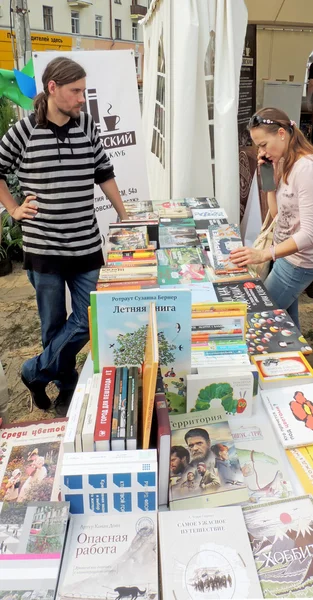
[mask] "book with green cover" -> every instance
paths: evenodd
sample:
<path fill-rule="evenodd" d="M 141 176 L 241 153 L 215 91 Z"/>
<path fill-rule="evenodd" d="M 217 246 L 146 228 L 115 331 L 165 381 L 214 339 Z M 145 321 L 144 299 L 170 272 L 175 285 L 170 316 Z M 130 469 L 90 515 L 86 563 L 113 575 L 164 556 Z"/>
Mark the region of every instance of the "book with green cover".
<path fill-rule="evenodd" d="M 174 285 L 181 284 L 183 285 L 191 283 L 208 282 L 209 280 L 206 274 L 205 269 L 202 264 L 184 264 L 175 269 L 174 267 L 166 266 L 158 266 L 158 284 L 161 286 Z"/>

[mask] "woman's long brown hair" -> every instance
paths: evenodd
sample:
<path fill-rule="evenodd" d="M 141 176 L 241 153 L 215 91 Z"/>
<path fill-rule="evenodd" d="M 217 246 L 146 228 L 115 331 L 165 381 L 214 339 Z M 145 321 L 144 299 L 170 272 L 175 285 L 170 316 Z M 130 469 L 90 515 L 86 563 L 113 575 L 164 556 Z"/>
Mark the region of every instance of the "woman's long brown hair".
<path fill-rule="evenodd" d="M 34 106 L 36 121 L 40 126 L 47 127 L 47 120 L 48 98 L 49 94 L 48 85 L 49 81 L 54 81 L 59 86 L 74 82 L 86 77 L 86 73 L 82 66 L 67 57 L 57 57 L 47 64 L 42 77 L 43 89 L 45 90 L 37 95 L 34 100 Z"/>
<path fill-rule="evenodd" d="M 282 172 L 282 176 L 284 183 L 288 183 L 288 177 L 296 161 L 302 156 L 313 154 L 313 146 L 306 138 L 300 129 L 295 125 L 291 125 L 291 122 L 287 114 L 282 110 L 275 108 L 264 108 L 256 112 L 261 118 L 276 121 L 280 124 L 262 124 L 256 126 L 259 127 L 263 127 L 268 133 L 276 134 L 282 126 L 290 135 L 290 137 L 287 152 L 283 163 Z M 250 126 L 249 129 L 253 129 L 255 127 Z"/>

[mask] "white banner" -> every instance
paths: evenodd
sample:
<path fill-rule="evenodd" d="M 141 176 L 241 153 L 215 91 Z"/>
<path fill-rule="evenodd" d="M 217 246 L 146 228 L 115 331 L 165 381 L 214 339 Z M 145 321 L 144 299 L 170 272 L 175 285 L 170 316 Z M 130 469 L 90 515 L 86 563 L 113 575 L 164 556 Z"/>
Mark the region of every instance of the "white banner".
<path fill-rule="evenodd" d="M 86 51 L 64 52 L 34 52 L 33 56 L 36 84 L 38 92 L 42 91 L 42 74 L 47 64 L 53 59 L 59 56 L 68 56 L 83 66 L 87 74 L 86 91 L 86 98 L 87 110 L 94 118 L 106 151 L 114 167 L 117 183 L 123 200 L 145 200 L 150 199 L 144 148 L 141 118 L 134 57 L 132 50 L 120 50 L 116 51 Z M 104 195 L 99 187 L 95 185 L 95 208 L 101 234 L 105 236 L 108 230 L 108 223 L 116 221 L 116 214 L 110 203 Z"/>

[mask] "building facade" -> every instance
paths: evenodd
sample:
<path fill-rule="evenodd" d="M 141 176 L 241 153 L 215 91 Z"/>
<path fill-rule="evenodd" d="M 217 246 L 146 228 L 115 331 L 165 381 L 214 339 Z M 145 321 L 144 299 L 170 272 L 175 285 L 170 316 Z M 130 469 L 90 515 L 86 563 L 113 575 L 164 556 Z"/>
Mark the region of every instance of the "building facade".
<path fill-rule="evenodd" d="M 28 0 L 28 14 L 31 32 L 32 50 L 42 51 L 61 50 L 69 51 L 74 50 L 103 50 L 133 49 L 136 64 L 138 83 L 142 83 L 143 63 L 143 35 L 142 28 L 138 21 L 143 18 L 152 0 L 99 0 Z M 14 38 L 14 28 L 10 26 L 10 0 L 0 0 L 0 68 L 7 69 L 12 69 L 14 64 L 13 54 Z"/>

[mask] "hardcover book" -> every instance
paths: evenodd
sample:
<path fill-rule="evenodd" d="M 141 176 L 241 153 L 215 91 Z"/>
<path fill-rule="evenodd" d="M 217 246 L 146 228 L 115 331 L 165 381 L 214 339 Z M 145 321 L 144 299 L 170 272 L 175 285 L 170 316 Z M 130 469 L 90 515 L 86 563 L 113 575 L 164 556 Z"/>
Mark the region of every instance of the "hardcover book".
<path fill-rule="evenodd" d="M 313 383 L 313 372 L 312 368 L 301 352 L 281 352 L 268 355 L 263 354 L 251 356 L 252 363 L 255 364 L 259 372 L 260 388 L 267 389 L 281 387 L 285 385 L 293 385 L 307 383 Z"/>
<path fill-rule="evenodd" d="M 286 472 L 286 467 L 285 463 L 282 459 L 282 454 L 281 449 L 274 433 L 266 418 L 262 414 L 248 419 L 242 418 L 238 421 L 230 420 L 229 424 L 244 478 L 248 491 L 250 504 L 258 504 L 274 500 L 278 500 L 287 498 L 293 495 L 292 487 Z"/>
<path fill-rule="evenodd" d="M 170 415 L 171 435 L 171 469 L 169 494 L 170 506 L 172 510 L 220 506 L 239 503 L 247 500 L 248 496 L 235 447 L 228 423 L 225 419 L 225 410 L 212 410 L 214 409 L 182 415 Z"/>
<path fill-rule="evenodd" d="M 172 408 L 181 412 L 185 411 L 186 386 L 185 379 L 186 374 L 190 372 L 191 364 L 191 293 L 187 290 L 155 290 L 126 291 L 101 293 L 102 292 L 91 292 L 92 322 L 92 336 L 94 368 L 96 373 L 107 365 L 123 366 L 122 365 L 134 366 L 138 365 L 142 368 L 144 356 L 150 302 L 156 303 L 160 362 L 162 374 L 166 383 L 166 394 Z"/>
<path fill-rule="evenodd" d="M 158 266 L 158 282 L 160 287 L 165 286 L 171 286 L 177 284 L 185 285 L 190 283 L 209 282 L 206 272 L 205 268 L 200 264 L 184 264 L 177 268 L 168 266 Z"/>
<path fill-rule="evenodd" d="M 61 477 L 61 491 L 62 499 L 70 502 L 70 514 L 91 514 L 153 511 L 157 510 L 157 456 L 155 450 L 137 450 L 135 451 L 118 451 L 90 453 L 67 453 L 63 462 Z"/>
<path fill-rule="evenodd" d="M 250 279 L 242 282 L 232 281 L 225 283 L 214 282 L 214 287 L 217 298 L 219 302 L 230 302 L 232 301 L 247 302 L 247 312 L 261 312 L 271 310 L 276 307 L 270 298 L 266 289 L 263 283 L 260 279 L 252 280 L 254 279 Z"/>
<path fill-rule="evenodd" d="M 57 600 L 71 600 L 95 598 L 100 600 L 111 599 L 129 600 L 143 597 L 158 600 L 157 517 L 156 513 L 150 513 L 147 517 L 136 514 L 101 515 L 75 516 L 71 518 L 58 592 Z"/>
<path fill-rule="evenodd" d="M 225 224 L 218 226 L 210 226 L 208 229 L 209 243 L 210 249 L 212 253 L 215 272 L 219 274 L 230 272 L 247 272 L 247 267 L 240 267 L 230 260 L 230 252 L 235 249 L 242 247 L 242 243 L 240 231 L 238 225 L 230 224 Z"/>
<path fill-rule="evenodd" d="M 187 600 L 200 598 L 251 599 L 263 598 L 261 589 L 251 550 L 241 507 L 191 509 L 174 513 L 164 512 L 159 513 L 159 526 L 160 550 L 163 600 Z"/>
<path fill-rule="evenodd" d="M 159 242 L 160 248 L 166 248 L 186 246 L 200 246 L 200 242 L 194 227 L 165 227 L 159 228 Z"/>
<path fill-rule="evenodd" d="M 156 251 L 158 267 L 169 267 L 173 269 L 178 269 L 182 266 L 188 264 L 188 265 L 195 264 L 197 265 L 205 263 L 204 255 L 202 249 L 199 247 L 184 247 L 180 248 L 160 249 Z"/>
<path fill-rule="evenodd" d="M 160 228 L 164 227 L 181 228 L 179 227 L 188 228 L 192 227 L 195 228 L 195 224 L 194 219 L 190 217 L 188 218 L 175 218 L 164 217 L 160 218 L 159 223 Z"/>
<path fill-rule="evenodd" d="M 116 370 L 115 367 L 107 367 L 102 370 L 102 374 L 98 404 L 95 425 L 94 437 L 95 449 L 96 451 L 105 450 L 110 450 L 110 443 L 111 427 L 113 404 L 115 381 L 115 374 Z"/>
<path fill-rule="evenodd" d="M 155 393 L 159 360 L 159 356 L 158 333 L 156 316 L 155 303 L 150 303 L 149 320 L 147 329 L 142 382 L 143 395 L 142 410 L 142 448 L 145 449 L 149 448 L 151 427 Z"/>
<path fill-rule="evenodd" d="M 63 451 L 62 442 L 66 428 L 67 418 L 58 418 L 50 420 L 11 424 L 0 430 L 0 502 L 9 503 L 13 505 L 28 502 L 57 500 L 59 492 L 59 478 Z"/>
<path fill-rule="evenodd" d="M 5 503 L 0 506 L 0 599 L 14 598 L 16 600 L 28 599 L 37 600 L 53 600 L 56 592 L 67 527 L 68 515 L 68 504 L 63 502 L 34 502 L 18 504 Z"/>
<path fill-rule="evenodd" d="M 127 418 L 126 439 L 126 450 L 136 450 L 138 443 L 138 374 L 138 367 L 130 367 L 129 371 L 128 388 Z"/>
<path fill-rule="evenodd" d="M 94 451 L 94 437 L 95 425 L 97 413 L 99 398 L 100 389 L 101 383 L 101 373 L 97 374 L 94 374 L 92 380 L 89 398 L 87 406 L 84 424 L 82 432 L 82 447 L 84 452 L 90 451 Z"/>
<path fill-rule="evenodd" d="M 159 370 L 158 374 L 156 392 L 154 401 L 157 435 L 157 441 L 156 441 L 158 453 L 159 477 L 158 487 L 159 497 L 159 505 L 168 505 L 168 499 L 169 481 L 170 461 L 171 431 L 169 417 L 169 412 L 161 373 Z"/>
<path fill-rule="evenodd" d="M 215 371 L 215 375 L 208 372 L 205 376 L 201 375 L 187 375 L 187 412 L 217 409 L 224 409 L 228 418 L 236 418 L 238 421 L 238 415 L 251 416 L 253 411 L 253 389 L 254 379 L 251 372 L 238 371 L 230 368 Z"/>
<path fill-rule="evenodd" d="M 120 435 L 119 423 L 119 419 L 121 407 L 122 400 L 123 378 L 123 367 L 118 367 L 116 371 L 113 404 L 112 416 L 111 431 L 111 449 L 115 451 L 121 450 L 125 450 L 125 436 Z"/>
<path fill-rule="evenodd" d="M 310 496 L 304 496 L 266 504 L 257 507 L 243 508 L 244 517 L 264 598 L 311 598 L 313 591 L 312 554 L 311 549 L 313 541 L 313 513 L 312 500 Z"/>
<path fill-rule="evenodd" d="M 146 226 L 132 227 L 124 227 L 122 224 L 118 227 L 114 227 L 109 230 L 108 239 L 107 246 L 106 244 L 107 251 L 122 250 L 133 250 L 145 248 L 148 246 L 148 239 L 147 228 Z"/>
<path fill-rule="evenodd" d="M 83 401 L 81 407 L 78 418 L 75 439 L 75 447 L 71 450 L 67 450 L 69 451 L 82 452 L 83 449 L 82 444 L 82 433 L 85 420 L 86 414 L 92 382 L 92 377 L 88 378 L 86 383 Z M 72 407 L 73 397 L 72 399 L 70 409 L 70 415 L 72 414 L 71 407 Z M 80 386 L 76 385 L 76 390 Z M 64 440 L 63 442 L 63 449 L 64 447 Z M 66 432 L 68 432 L 68 427 Z M 69 427 L 69 421 L 68 424 Z"/>
<path fill-rule="evenodd" d="M 313 384 L 299 384 L 296 386 L 280 387 L 279 391 L 270 389 L 265 391 L 261 391 L 261 396 L 271 421 L 281 443 L 285 449 L 294 448 L 300 446 L 305 446 L 313 444 Z"/>
<path fill-rule="evenodd" d="M 248 327 L 246 337 L 249 354 L 261 354 L 280 352 L 300 351 L 304 354 L 309 354 L 313 351 L 311 347 L 293 322 L 287 311 L 280 309 L 267 310 L 269 311 L 248 313 Z"/>
<path fill-rule="evenodd" d="M 84 384 L 78 383 L 75 389 L 70 405 L 68 412 L 68 421 L 63 441 L 63 452 L 72 452 L 76 451 L 76 447 L 77 431 L 80 418 L 82 410 L 82 407 L 87 395 L 86 392 L 86 387 Z M 88 393 L 88 399 L 89 397 L 90 387 Z M 81 443 L 81 439 L 79 443 L 77 444 Z"/>
<path fill-rule="evenodd" d="M 306 446 L 285 451 L 288 458 L 292 468 L 301 484 L 303 489 L 306 494 L 313 494 L 313 445 L 309 445 L 311 446 Z"/>

